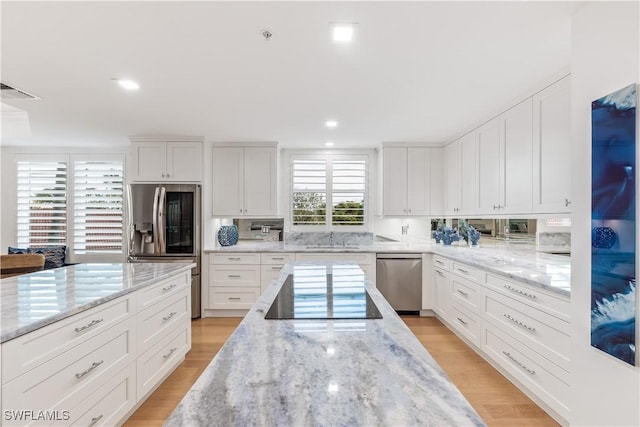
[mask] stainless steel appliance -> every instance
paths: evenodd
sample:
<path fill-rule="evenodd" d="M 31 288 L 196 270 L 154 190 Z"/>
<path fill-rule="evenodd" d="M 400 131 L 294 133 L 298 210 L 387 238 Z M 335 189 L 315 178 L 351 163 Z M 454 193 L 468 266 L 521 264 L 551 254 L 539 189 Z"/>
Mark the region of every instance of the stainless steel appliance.
<path fill-rule="evenodd" d="M 197 265 L 192 269 L 191 306 L 192 318 L 200 318 L 201 304 L 200 274 L 201 270 L 201 223 L 200 218 L 201 186 L 196 184 L 129 184 L 127 194 L 128 210 L 127 208 L 129 238 L 128 243 L 128 262 L 192 262 Z"/>
<path fill-rule="evenodd" d="M 398 312 L 409 312 L 416 313 L 421 309 L 422 299 L 422 254 L 403 254 L 395 253 L 393 254 L 377 253 L 376 276 L 376 286 L 393 308 Z"/>

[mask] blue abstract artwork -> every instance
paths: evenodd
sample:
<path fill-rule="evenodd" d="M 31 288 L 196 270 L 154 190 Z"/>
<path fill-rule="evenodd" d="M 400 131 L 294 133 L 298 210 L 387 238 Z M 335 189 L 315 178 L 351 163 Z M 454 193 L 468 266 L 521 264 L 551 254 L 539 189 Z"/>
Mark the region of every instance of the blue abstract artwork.
<path fill-rule="evenodd" d="M 592 102 L 592 200 L 591 313 L 591 345 L 631 365 L 636 365 L 636 255 L 636 218 L 636 113 L 637 95 L 635 83 Z"/>

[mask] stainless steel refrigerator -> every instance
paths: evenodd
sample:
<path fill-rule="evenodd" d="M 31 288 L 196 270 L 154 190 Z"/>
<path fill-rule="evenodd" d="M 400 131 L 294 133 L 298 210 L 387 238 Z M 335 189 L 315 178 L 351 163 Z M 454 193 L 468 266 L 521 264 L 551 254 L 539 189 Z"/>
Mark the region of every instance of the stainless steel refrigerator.
<path fill-rule="evenodd" d="M 197 265 L 192 269 L 191 294 L 191 308 L 192 318 L 200 318 L 201 306 L 201 289 L 200 285 L 201 259 L 201 219 L 200 215 L 201 197 L 201 186 L 196 184 L 130 184 L 127 189 L 128 245 L 128 262 L 193 262 Z"/>

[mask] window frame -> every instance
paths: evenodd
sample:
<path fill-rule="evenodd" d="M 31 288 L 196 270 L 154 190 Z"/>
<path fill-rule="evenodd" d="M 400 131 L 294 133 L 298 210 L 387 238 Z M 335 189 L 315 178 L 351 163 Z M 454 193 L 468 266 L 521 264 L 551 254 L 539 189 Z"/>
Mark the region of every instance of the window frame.
<path fill-rule="evenodd" d="M 15 196 L 17 202 L 17 165 L 18 161 L 64 162 L 67 166 L 66 199 L 66 241 L 63 245 L 66 245 L 66 263 L 85 263 L 89 262 L 104 263 L 117 263 L 124 262 L 126 241 L 126 199 L 125 194 L 127 167 L 125 153 L 50 153 L 50 154 L 21 152 L 14 155 L 14 170 L 13 175 Z M 75 163 L 80 161 L 117 162 L 122 162 L 123 199 L 122 226 L 122 250 L 117 253 L 91 253 L 79 254 L 75 252 L 74 244 L 75 220 L 75 202 L 74 198 L 75 184 Z M 18 227 L 17 218 L 13 221 L 15 226 L 14 235 L 14 242 L 18 242 Z"/>
<path fill-rule="evenodd" d="M 371 224 L 370 214 L 372 206 L 371 188 L 372 162 L 372 157 L 369 152 L 357 151 L 336 151 L 308 150 L 306 151 L 292 151 L 287 153 L 287 158 L 285 175 L 287 179 L 286 216 L 285 216 L 289 231 L 300 232 L 364 232 L 369 231 Z M 294 171 L 292 163 L 296 160 L 326 160 L 326 220 L 324 225 L 293 225 L 293 175 Z M 347 161 L 352 160 L 365 162 L 365 179 L 364 200 L 363 225 L 332 225 L 333 197 L 333 160 Z"/>

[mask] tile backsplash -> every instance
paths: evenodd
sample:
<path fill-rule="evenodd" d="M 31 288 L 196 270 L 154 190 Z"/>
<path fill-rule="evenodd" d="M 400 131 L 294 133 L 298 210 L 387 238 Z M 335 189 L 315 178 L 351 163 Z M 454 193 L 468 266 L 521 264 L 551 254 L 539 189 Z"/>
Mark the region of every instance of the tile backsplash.
<path fill-rule="evenodd" d="M 287 244 L 302 245 L 328 245 L 332 243 L 335 245 L 342 245 L 343 243 L 351 245 L 369 245 L 373 244 L 373 233 L 369 232 L 333 232 L 333 241 L 331 241 L 331 233 L 327 232 L 285 232 L 284 239 Z"/>

